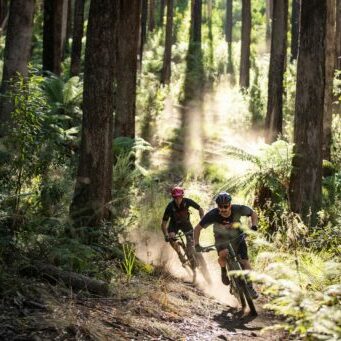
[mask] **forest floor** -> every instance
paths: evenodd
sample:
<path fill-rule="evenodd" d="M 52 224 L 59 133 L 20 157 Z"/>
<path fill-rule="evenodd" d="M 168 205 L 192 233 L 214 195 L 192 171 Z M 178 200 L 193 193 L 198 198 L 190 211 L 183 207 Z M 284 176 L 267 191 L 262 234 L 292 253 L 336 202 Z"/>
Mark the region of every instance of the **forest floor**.
<path fill-rule="evenodd" d="M 152 275 L 144 275 L 134 276 L 129 282 L 122 273 L 121 280 L 115 281 L 112 297 L 92 297 L 85 293 L 74 293 L 69 289 L 61 285 L 55 286 L 40 282 L 31 281 L 26 283 L 26 290 L 19 292 L 12 298 L 3 299 L 0 303 L 0 340 L 165 340 L 285 340 L 289 338 L 282 332 L 276 331 L 262 332 L 262 328 L 272 325 L 279 321 L 271 313 L 261 308 L 265 298 L 260 297 L 257 301 L 258 317 L 243 315 L 238 309 L 222 303 L 204 293 L 204 291 L 191 284 L 163 272 L 159 272 Z M 226 293 L 229 288 L 225 287 Z"/>

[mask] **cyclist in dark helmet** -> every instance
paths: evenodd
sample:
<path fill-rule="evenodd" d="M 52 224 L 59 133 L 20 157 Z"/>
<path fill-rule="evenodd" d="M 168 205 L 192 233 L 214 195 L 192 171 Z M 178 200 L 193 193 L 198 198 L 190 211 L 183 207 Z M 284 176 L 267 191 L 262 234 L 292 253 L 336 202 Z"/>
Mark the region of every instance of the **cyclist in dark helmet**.
<path fill-rule="evenodd" d="M 179 245 L 173 240 L 178 231 L 181 230 L 185 233 L 193 231 L 193 227 L 190 221 L 190 213 L 189 208 L 192 207 L 199 211 L 200 218 L 202 218 L 204 214 L 203 209 L 194 201 L 188 198 L 184 198 L 184 192 L 183 188 L 179 187 L 175 187 L 171 190 L 171 194 L 173 199 L 167 206 L 165 210 L 163 215 L 161 227 L 165 237 L 165 241 L 170 243 L 179 256 L 182 263 L 186 262 L 185 261 L 184 256 L 180 253 Z M 192 234 L 186 234 L 187 243 L 193 243 L 193 239 Z M 169 222 L 167 227 L 168 220 Z"/>
<path fill-rule="evenodd" d="M 201 248 L 199 244 L 199 240 L 201 229 L 213 224 L 213 228 L 215 239 L 215 244 L 219 255 L 218 262 L 221 268 L 221 277 L 222 281 L 225 285 L 229 285 L 230 281 L 227 274 L 226 264 L 227 248 L 227 241 L 230 241 L 238 256 L 241 264 L 244 269 L 251 270 L 251 266 L 248 257 L 247 245 L 242 235 L 240 239 L 238 236 L 244 232 L 240 229 L 240 219 L 243 215 L 251 218 L 251 230 L 257 230 L 257 226 L 258 218 L 256 212 L 249 207 L 244 205 L 231 204 L 232 198 L 230 194 L 226 192 L 220 192 L 216 198 L 217 207 L 206 213 L 194 230 L 194 239 L 196 251 L 200 252 Z M 251 282 L 249 282 L 249 288 L 253 298 L 257 298 L 258 294 L 254 289 Z"/>

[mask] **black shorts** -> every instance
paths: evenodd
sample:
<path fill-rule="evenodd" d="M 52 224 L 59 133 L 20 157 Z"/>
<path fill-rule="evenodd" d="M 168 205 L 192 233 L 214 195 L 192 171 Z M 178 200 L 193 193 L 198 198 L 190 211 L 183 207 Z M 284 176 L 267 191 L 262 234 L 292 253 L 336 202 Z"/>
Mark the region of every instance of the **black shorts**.
<path fill-rule="evenodd" d="M 247 245 L 245 239 L 246 238 L 243 238 L 235 244 L 233 244 L 233 248 L 237 255 L 238 256 L 243 260 L 248 260 L 248 252 Z M 216 245 L 217 250 L 218 254 L 221 250 L 227 249 L 227 242 L 217 236 L 216 237 L 215 243 Z"/>
<path fill-rule="evenodd" d="M 184 232 L 184 233 L 188 232 L 193 231 L 193 227 L 190 221 L 188 221 L 184 223 L 178 223 L 180 224 L 175 223 L 171 224 L 171 222 L 168 227 L 168 233 L 174 232 L 175 234 L 180 230 Z"/>

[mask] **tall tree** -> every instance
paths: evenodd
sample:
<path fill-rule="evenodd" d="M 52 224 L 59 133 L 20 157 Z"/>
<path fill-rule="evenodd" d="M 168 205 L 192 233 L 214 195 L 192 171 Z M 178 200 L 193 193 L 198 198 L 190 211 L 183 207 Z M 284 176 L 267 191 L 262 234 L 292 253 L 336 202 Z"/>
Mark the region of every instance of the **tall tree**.
<path fill-rule="evenodd" d="M 272 143 L 277 139 L 278 135 L 282 133 L 283 109 L 283 80 L 285 68 L 286 55 L 287 39 L 288 7 L 288 0 L 273 0 L 273 12 L 271 40 L 271 51 L 269 73 L 267 113 L 265 122 L 266 136 L 267 143 Z"/>
<path fill-rule="evenodd" d="M 80 74 L 81 62 L 82 39 L 83 37 L 84 15 L 84 8 L 85 0 L 75 0 L 74 10 L 73 31 L 71 58 L 70 74 L 73 76 Z"/>
<path fill-rule="evenodd" d="M 194 43 L 201 43 L 201 33 L 202 13 L 202 0 L 192 0 L 191 20 L 190 41 Z"/>
<path fill-rule="evenodd" d="M 233 1 L 231 0 L 226 0 L 226 10 L 225 31 L 225 35 L 226 41 L 228 45 L 228 57 L 227 68 L 227 72 L 232 73 L 233 73 L 233 69 L 232 48 L 232 38 L 233 18 Z"/>
<path fill-rule="evenodd" d="M 137 61 L 138 42 L 139 38 L 140 20 L 140 0 L 132 0 L 128 2 L 124 0 L 119 0 L 119 20 L 117 30 L 118 47 L 116 53 L 116 76 L 117 80 L 115 118 L 115 122 L 114 137 L 125 136 L 135 138 L 135 121 L 136 83 Z"/>
<path fill-rule="evenodd" d="M 330 161 L 331 155 L 332 129 L 332 118 L 333 90 L 333 83 L 335 63 L 335 35 L 336 4 L 336 0 L 326 0 L 327 4 L 327 22 L 326 26 L 325 49 L 325 84 L 324 107 L 323 130 L 323 158 Z"/>
<path fill-rule="evenodd" d="M 273 7 L 273 0 L 266 0 L 266 7 L 265 11 L 266 17 L 266 44 L 268 48 L 270 46 L 271 36 L 271 28 L 272 24 L 271 23 L 272 19 Z M 292 0 L 294 1 L 296 0 Z"/>
<path fill-rule="evenodd" d="M 159 17 L 159 27 L 163 27 L 164 21 L 164 16 L 165 8 L 167 0 L 160 0 Z"/>
<path fill-rule="evenodd" d="M 240 76 L 239 83 L 241 88 L 248 88 L 250 81 L 250 55 L 251 33 L 251 0 L 242 0 L 242 23 L 241 42 L 241 46 L 240 69 Z"/>
<path fill-rule="evenodd" d="M 161 76 L 161 83 L 163 84 L 167 84 L 170 82 L 171 74 L 171 55 L 172 43 L 173 21 L 173 8 L 174 4 L 173 0 L 167 0 L 167 15 L 166 32 L 165 47 L 163 61 L 163 66 Z"/>
<path fill-rule="evenodd" d="M 59 76 L 61 72 L 61 64 L 64 47 L 66 30 L 67 10 L 68 0 L 44 0 L 44 19 L 43 42 L 43 70 L 52 72 Z"/>
<path fill-rule="evenodd" d="M 70 209 L 70 214 L 75 226 L 98 226 L 102 221 L 110 218 L 110 212 L 108 207 L 112 194 L 112 174 L 113 158 L 112 151 L 113 129 L 113 99 L 114 63 L 115 41 L 114 37 L 116 16 L 116 2 L 108 0 L 91 1 L 90 7 L 85 54 L 84 86 L 83 101 L 83 118 L 80 157 L 73 200 Z"/>
<path fill-rule="evenodd" d="M 30 57 L 31 46 L 32 40 L 33 20 L 35 4 L 35 0 L 12 0 L 10 4 L 9 16 L 4 55 L 3 77 L 0 91 L 1 95 L 5 95 L 18 74 L 26 77 L 28 73 L 28 64 Z M 0 96 L 0 121 L 1 123 L 0 136 L 5 135 L 5 126 L 9 119 L 13 107 L 10 99 L 4 96 Z"/>
<path fill-rule="evenodd" d="M 296 60 L 297 58 L 298 53 L 299 35 L 299 28 L 300 8 L 300 1 L 302 0 L 292 0 L 292 4 L 291 25 L 291 61 Z"/>
<path fill-rule="evenodd" d="M 147 36 L 147 28 L 148 8 L 148 0 L 142 0 L 141 9 L 141 22 L 139 48 L 139 59 L 140 69 L 142 70 L 143 51 Z"/>
<path fill-rule="evenodd" d="M 320 206 L 321 202 L 322 160 L 323 122 L 325 73 L 325 38 L 326 16 L 326 1 L 314 0 L 302 0 L 301 4 L 301 8 L 299 42 L 300 40 L 297 67 L 297 76 L 295 110 L 294 133 L 294 140 L 295 146 L 294 150 L 293 167 L 290 179 L 289 192 L 289 201 L 291 210 L 301 214 L 305 222 L 309 223 L 308 216 L 311 210 L 312 216 L 312 223 L 314 223 L 316 213 Z"/>
<path fill-rule="evenodd" d="M 150 32 L 154 31 L 155 25 L 155 0 L 149 0 L 149 23 L 148 28 Z"/>
<path fill-rule="evenodd" d="M 336 43 L 336 68 L 337 70 L 341 70 L 341 1 L 337 0 L 336 3 L 336 39 L 335 37 Z"/>

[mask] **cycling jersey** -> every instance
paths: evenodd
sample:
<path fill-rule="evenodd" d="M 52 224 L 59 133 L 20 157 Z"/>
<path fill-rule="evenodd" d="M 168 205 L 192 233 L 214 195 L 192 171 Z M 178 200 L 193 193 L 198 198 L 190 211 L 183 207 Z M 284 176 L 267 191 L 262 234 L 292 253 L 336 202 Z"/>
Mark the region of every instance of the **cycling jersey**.
<path fill-rule="evenodd" d="M 183 198 L 179 207 L 176 205 L 175 200 L 172 200 L 167 206 L 164 213 L 163 217 L 163 221 L 167 221 L 170 219 L 168 228 L 168 232 L 176 232 L 180 229 L 186 231 L 193 228 L 190 222 L 190 215 L 189 208 L 192 207 L 198 210 L 200 209 L 200 206 L 194 201 L 188 198 Z"/>
<path fill-rule="evenodd" d="M 222 250 L 227 248 L 227 241 L 232 241 L 231 243 L 239 256 L 243 259 L 248 259 L 247 251 L 247 247 L 244 238 L 238 238 L 243 232 L 240 228 L 240 218 L 243 216 L 252 216 L 253 211 L 250 207 L 243 205 L 239 205 L 231 204 L 231 213 L 229 217 L 223 217 L 220 213 L 218 208 L 214 208 L 204 215 L 199 224 L 204 228 L 208 227 L 209 225 L 213 224 L 213 229 L 215 238 L 215 242 L 218 252 Z"/>

